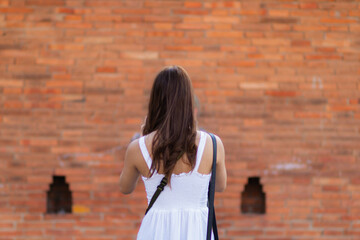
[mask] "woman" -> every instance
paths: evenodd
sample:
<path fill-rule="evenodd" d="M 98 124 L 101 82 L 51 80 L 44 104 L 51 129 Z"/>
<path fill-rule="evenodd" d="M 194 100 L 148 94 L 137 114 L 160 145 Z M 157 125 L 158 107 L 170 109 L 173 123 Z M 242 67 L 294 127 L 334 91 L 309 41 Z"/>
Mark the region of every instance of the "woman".
<path fill-rule="evenodd" d="M 197 130 L 194 116 L 193 91 L 190 78 L 184 69 L 178 66 L 171 66 L 164 69 L 156 76 L 151 93 L 147 116 L 143 130 L 144 136 L 130 143 L 126 152 L 123 170 L 120 177 L 120 191 L 125 194 L 131 193 L 135 188 L 139 176 L 142 175 L 149 203 L 160 182 L 165 175 L 168 180 L 168 184 L 161 193 L 152 207 L 144 217 L 138 233 L 137 239 L 154 240 L 206 240 L 208 214 L 207 201 L 209 181 L 211 176 L 213 148 L 211 137 L 206 133 Z M 217 164 L 215 190 L 219 192 L 224 191 L 226 187 L 226 176 L 224 147 L 219 137 L 216 137 L 217 145 Z"/>

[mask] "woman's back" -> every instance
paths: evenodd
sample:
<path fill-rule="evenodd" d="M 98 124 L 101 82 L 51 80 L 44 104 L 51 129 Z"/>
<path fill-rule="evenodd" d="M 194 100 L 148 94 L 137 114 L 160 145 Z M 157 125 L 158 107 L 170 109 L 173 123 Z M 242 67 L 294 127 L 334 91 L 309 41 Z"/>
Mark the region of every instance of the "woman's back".
<path fill-rule="evenodd" d="M 138 239 L 152 239 L 163 240 L 161 239 L 191 240 L 206 239 L 207 215 L 208 217 L 207 199 L 208 189 L 211 173 L 207 174 L 203 174 L 198 172 L 203 156 L 207 136 L 205 132 L 200 132 L 200 138 L 197 151 L 195 168 L 191 171 L 172 175 L 171 186 L 167 185 L 143 220 L 138 235 Z M 146 190 L 148 202 L 150 201 L 164 175 L 156 172 L 149 178 L 142 176 Z M 150 168 L 152 161 L 147 147 L 145 143 L 145 136 L 139 139 L 140 149 L 146 164 Z"/>
<path fill-rule="evenodd" d="M 205 146 L 206 140 L 206 135 L 204 132 L 200 132 L 200 139 L 197 152 L 195 168 L 191 171 L 172 175 L 171 186 L 166 186 L 156 201 L 152 208 L 156 208 L 158 207 L 164 209 L 200 207 L 206 207 L 207 201 L 207 194 L 209 182 L 212 173 L 204 174 L 198 172 Z M 149 178 L 142 176 L 145 186 L 147 194 L 148 202 L 150 202 L 151 198 L 164 175 L 155 172 L 153 176 Z M 144 137 L 139 139 L 139 144 L 142 154 L 147 165 L 150 168 L 152 161 L 148 149 L 145 144 Z"/>

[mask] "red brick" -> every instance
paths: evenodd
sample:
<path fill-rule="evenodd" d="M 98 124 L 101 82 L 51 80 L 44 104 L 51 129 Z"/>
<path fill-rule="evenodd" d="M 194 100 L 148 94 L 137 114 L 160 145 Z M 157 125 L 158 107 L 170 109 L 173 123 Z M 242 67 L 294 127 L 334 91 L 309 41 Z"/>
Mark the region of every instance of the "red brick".
<path fill-rule="evenodd" d="M 349 30 L 349 26 L 335 25 L 337 26 L 330 26 L 330 30 L 336 32 L 348 32 Z"/>
<path fill-rule="evenodd" d="M 69 65 L 67 66 L 73 65 L 74 61 L 73 59 L 67 59 L 51 58 L 38 58 L 36 61 L 37 64 L 48 65 Z"/>
<path fill-rule="evenodd" d="M 195 2 L 195 1 L 193 2 L 189 1 L 185 1 L 184 3 L 184 7 L 189 8 L 198 8 L 202 7 L 203 3 L 201 2 Z"/>
<path fill-rule="evenodd" d="M 142 15 L 151 13 L 151 9 L 145 8 L 116 8 L 118 9 L 113 9 L 112 12 L 116 14 L 125 14 L 138 15 L 136 14 Z"/>
<path fill-rule="evenodd" d="M 270 96 L 279 97 L 294 97 L 298 95 L 298 93 L 294 91 L 266 91 L 265 94 Z"/>
<path fill-rule="evenodd" d="M 204 22 L 222 23 L 228 23 L 235 24 L 240 22 L 240 18 L 235 16 L 218 16 L 220 17 L 214 16 L 204 16 L 203 18 Z"/>
<path fill-rule="evenodd" d="M 180 31 L 148 31 L 146 34 L 147 36 L 152 37 L 182 37 L 184 36 L 184 32 Z"/>
<path fill-rule="evenodd" d="M 47 102 L 25 102 L 24 104 L 24 108 L 31 109 L 41 108 L 46 109 L 60 109 L 62 108 L 62 104 L 61 103 Z"/>
<path fill-rule="evenodd" d="M 190 45 L 186 46 L 176 45 L 172 46 L 168 45 L 170 46 L 165 46 L 166 51 L 167 50 L 178 51 L 202 51 L 203 49 L 203 47 L 202 46 L 198 46 Z"/>
<path fill-rule="evenodd" d="M 24 19 L 24 15 L 22 14 L 10 14 L 12 15 L 7 15 L 6 18 L 7 21 L 22 21 Z"/>
<path fill-rule="evenodd" d="M 32 8 L 20 7 L 9 7 L 7 8 L 0 8 L 0 13 L 11 13 L 9 14 L 16 13 L 21 13 L 25 14 L 28 13 L 32 13 L 34 10 Z"/>
<path fill-rule="evenodd" d="M 291 43 L 292 46 L 296 46 L 307 47 L 311 46 L 311 42 L 310 41 L 302 40 L 293 40 Z"/>
<path fill-rule="evenodd" d="M 21 94 L 22 92 L 22 88 L 3 88 L 3 94 Z"/>
<path fill-rule="evenodd" d="M 24 83 L 23 81 L 12 80 L 8 80 L 4 79 L 6 80 L 0 80 L 0 86 L 3 87 L 23 87 Z"/>
<path fill-rule="evenodd" d="M 295 31 L 325 31 L 329 28 L 327 26 L 321 25 L 305 25 L 301 24 L 303 25 L 295 25 L 294 28 Z"/>
<path fill-rule="evenodd" d="M 339 18 L 324 18 L 320 19 L 321 24 L 322 23 L 331 24 L 341 24 L 356 23 L 357 21 L 353 19 Z"/>
<path fill-rule="evenodd" d="M 173 28 L 173 24 L 171 23 L 154 23 L 153 26 L 155 29 L 168 30 L 174 29 Z"/>
<path fill-rule="evenodd" d="M 0 0 L 0 6 L 9 6 L 9 0 Z"/>
<path fill-rule="evenodd" d="M 89 8 L 74 8 L 73 11 L 74 9 L 74 14 L 79 14 L 84 15 L 91 14 L 95 11 L 93 9 Z"/>
<path fill-rule="evenodd" d="M 96 72 L 103 73 L 113 73 L 117 72 L 117 71 L 115 67 L 110 67 L 105 66 L 101 67 L 98 67 L 96 70 Z"/>
<path fill-rule="evenodd" d="M 274 24 L 276 23 L 272 24 L 274 30 L 279 31 L 289 31 L 291 30 L 291 26 L 284 24 Z"/>
<path fill-rule="evenodd" d="M 83 83 L 79 81 L 67 81 L 59 80 L 55 80 L 53 81 L 49 81 L 46 83 L 46 87 L 73 87 L 77 88 L 78 87 L 82 87 L 83 85 Z"/>
<path fill-rule="evenodd" d="M 199 67 L 203 65 L 203 61 L 201 60 L 185 59 L 172 59 L 170 60 L 165 60 L 165 64 L 168 65 L 177 64 L 182 65 L 187 67 L 192 66 Z"/>
<path fill-rule="evenodd" d="M 207 37 L 224 38 L 239 38 L 243 37 L 243 32 L 238 31 L 230 31 L 232 32 L 226 31 L 208 31 L 207 33 Z"/>
<path fill-rule="evenodd" d="M 263 126 L 263 120 L 259 119 L 244 119 L 243 122 L 245 127 L 250 127 L 254 126 L 256 127 Z"/>
<path fill-rule="evenodd" d="M 19 231 L 13 230 L 3 230 L 1 231 L 0 232 L 0 236 L 8 237 L 10 238 L 4 238 L 5 240 L 9 239 L 13 239 L 9 237 L 15 237 L 21 235 L 17 232 Z"/>
<path fill-rule="evenodd" d="M 82 37 L 75 38 L 75 41 L 81 43 L 90 43 L 97 44 L 104 43 L 102 44 L 111 43 L 113 42 L 113 38 L 112 37 L 104 36 L 85 36 L 87 37 Z"/>
<path fill-rule="evenodd" d="M 61 92 L 61 90 L 52 88 L 24 88 L 24 93 L 25 95 L 32 94 L 60 94 Z"/>
<path fill-rule="evenodd" d="M 65 5 L 65 1 L 63 0 L 53 0 L 49 1 L 45 0 L 27 0 L 26 4 L 32 6 L 63 6 Z"/>
<path fill-rule="evenodd" d="M 181 18 L 176 16 L 171 16 L 155 15 L 145 15 L 144 20 L 146 22 L 175 22 L 173 23 L 181 22 Z"/>
<path fill-rule="evenodd" d="M 173 12 L 174 14 L 185 15 L 208 15 L 209 11 L 208 10 L 196 9 L 192 9 L 187 8 L 183 9 L 174 9 Z"/>
<path fill-rule="evenodd" d="M 21 108 L 19 109 L 23 108 L 23 102 L 19 101 L 12 100 L 14 101 L 9 100 L 8 101 L 4 101 L 3 106 L 5 108 L 9 109 L 9 108 L 13 109 L 17 109 Z"/>
<path fill-rule="evenodd" d="M 322 118 L 330 118 L 330 119 L 332 118 L 332 114 L 331 113 L 311 112 L 295 112 L 295 117 L 298 118 L 315 118 L 313 119 Z"/>
<path fill-rule="evenodd" d="M 264 9 L 252 9 L 254 10 L 246 9 L 242 9 L 244 10 L 240 10 L 240 14 L 243 15 L 251 15 L 249 16 L 253 15 L 262 16 L 266 14 L 266 10 Z"/>
<path fill-rule="evenodd" d="M 323 191 L 338 192 L 342 190 L 339 186 L 327 185 L 329 186 L 323 186 L 322 189 Z"/>
<path fill-rule="evenodd" d="M 242 236 L 246 237 L 259 236 L 263 234 L 263 231 L 261 230 L 228 230 L 230 231 L 226 234 L 231 237 L 232 236 L 236 237 L 237 236 Z"/>
<path fill-rule="evenodd" d="M 346 111 L 356 111 L 357 109 L 357 107 L 352 105 L 330 105 L 332 106 L 328 106 L 327 109 L 331 111 L 337 112 Z"/>
<path fill-rule="evenodd" d="M 268 15 L 274 17 L 285 17 L 289 16 L 289 11 L 284 9 L 272 9 L 268 10 Z"/>
<path fill-rule="evenodd" d="M 108 0 L 105 2 L 101 0 L 90 0 L 85 2 L 85 6 L 88 7 L 96 8 L 97 7 L 104 7 L 108 8 L 117 7 L 123 7 L 124 5 L 124 3 L 116 0 Z"/>
<path fill-rule="evenodd" d="M 147 59 L 149 60 L 154 59 L 158 59 L 159 57 L 158 53 L 156 52 L 150 51 L 144 52 L 128 51 L 124 52 L 126 51 L 123 52 L 119 55 L 124 58 L 137 59 L 145 60 Z"/>
<path fill-rule="evenodd" d="M 56 27 L 62 28 L 66 28 L 67 30 L 67 28 L 72 29 L 72 28 L 77 29 L 89 29 L 93 26 L 92 25 L 91 23 L 76 23 L 62 22 L 58 22 L 60 23 L 56 23 Z"/>
<path fill-rule="evenodd" d="M 331 59 L 339 59 L 343 58 L 339 55 L 329 54 L 321 54 L 323 55 L 318 54 L 316 55 L 309 55 L 305 56 L 306 59 L 311 60 L 316 60 Z"/>
<path fill-rule="evenodd" d="M 253 59 L 259 59 L 276 60 L 282 60 L 283 58 L 284 57 L 280 54 L 257 54 L 251 53 L 247 55 L 248 58 Z"/>
<path fill-rule="evenodd" d="M 229 11 L 226 9 L 212 9 L 211 12 L 212 15 L 217 16 L 225 16 L 229 15 Z"/>
<path fill-rule="evenodd" d="M 179 23 L 175 25 L 176 30 L 177 29 L 192 30 L 198 30 L 211 29 L 211 24 L 207 23 L 191 24 L 193 23 Z"/>
<path fill-rule="evenodd" d="M 94 179 L 94 183 L 101 184 L 117 184 L 119 181 L 119 176 L 100 176 L 102 177 L 97 177 Z"/>
<path fill-rule="evenodd" d="M 84 21 L 87 22 L 97 22 L 95 23 L 104 22 L 121 22 L 123 18 L 121 15 L 110 15 L 96 14 L 92 14 L 90 15 L 85 15 L 84 17 Z"/>
<path fill-rule="evenodd" d="M 314 2 L 313 3 L 309 2 L 311 3 L 301 3 L 300 6 L 301 9 L 316 9 L 318 8 L 318 4 Z"/>
<path fill-rule="evenodd" d="M 240 88 L 247 89 L 276 89 L 278 88 L 278 84 L 276 83 L 268 83 L 262 82 L 264 83 L 240 83 Z"/>
<path fill-rule="evenodd" d="M 84 45 L 76 44 L 50 44 L 49 48 L 53 50 L 64 50 L 75 51 L 79 51 L 84 50 Z"/>
<path fill-rule="evenodd" d="M 282 46 L 286 46 L 290 45 L 290 41 L 287 39 L 280 39 L 282 38 L 274 39 L 262 39 L 258 38 L 260 39 L 252 39 L 252 43 L 255 45 L 259 45 L 272 46 L 278 46 L 278 45 Z"/>
<path fill-rule="evenodd" d="M 74 14 L 74 9 L 70 8 L 56 8 L 56 12 L 59 13 Z"/>
<path fill-rule="evenodd" d="M 349 12 L 349 16 L 351 16 L 354 17 L 352 16 L 360 17 L 360 10 L 350 10 Z"/>
<path fill-rule="evenodd" d="M 219 64 L 221 66 L 229 66 L 246 67 L 254 67 L 256 66 L 256 62 L 254 61 L 240 61 L 234 60 L 228 59 L 230 60 L 220 61 Z"/>
<path fill-rule="evenodd" d="M 336 52 L 336 49 L 333 47 L 318 47 L 315 49 L 319 52 L 323 52 L 330 53 Z"/>
<path fill-rule="evenodd" d="M 63 18 L 67 21 L 82 21 L 83 17 L 80 15 L 68 15 Z"/>

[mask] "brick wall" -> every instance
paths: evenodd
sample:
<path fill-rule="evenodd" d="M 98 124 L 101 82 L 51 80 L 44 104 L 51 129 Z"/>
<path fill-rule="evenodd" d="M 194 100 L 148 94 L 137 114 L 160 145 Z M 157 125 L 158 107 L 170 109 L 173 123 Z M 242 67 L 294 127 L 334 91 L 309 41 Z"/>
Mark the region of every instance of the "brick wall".
<path fill-rule="evenodd" d="M 0 240 L 7 240 L 96 240 L 134 239 L 146 206 L 144 187 L 140 181 L 134 194 L 126 197 L 119 192 L 118 180 L 126 147 L 134 133 L 138 131 L 145 114 L 149 92 L 155 74 L 165 65 L 176 64 L 184 66 L 192 77 L 193 85 L 202 105 L 200 125 L 220 136 L 225 144 L 228 173 L 228 187 L 224 193 L 216 194 L 216 205 L 221 240 L 360 240 L 360 50 L 360 1 L 284 1 L 199 1 L 43 0 L 0 0 Z M 65 176 L 73 195 L 73 214 L 46 214 L 46 196 L 54 174 Z M 258 176 L 266 196 L 266 214 L 241 214 L 241 195 L 248 178 Z"/>

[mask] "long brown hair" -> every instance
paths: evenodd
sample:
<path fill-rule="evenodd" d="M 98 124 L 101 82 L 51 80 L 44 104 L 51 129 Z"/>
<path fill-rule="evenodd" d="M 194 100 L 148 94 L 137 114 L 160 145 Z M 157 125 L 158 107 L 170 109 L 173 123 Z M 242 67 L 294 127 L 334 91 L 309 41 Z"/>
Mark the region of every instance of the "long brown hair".
<path fill-rule="evenodd" d="M 195 167 L 197 148 L 195 144 L 196 134 L 196 128 L 193 110 L 194 106 L 193 94 L 193 90 L 190 78 L 185 70 L 179 66 L 169 66 L 159 72 L 155 79 L 152 87 L 148 109 L 148 114 L 143 131 L 143 135 L 156 131 L 152 144 L 152 164 L 150 170 L 151 176 L 163 166 L 163 171 L 169 182 L 175 166 L 177 162 L 184 153 L 186 155 L 192 170 Z"/>

